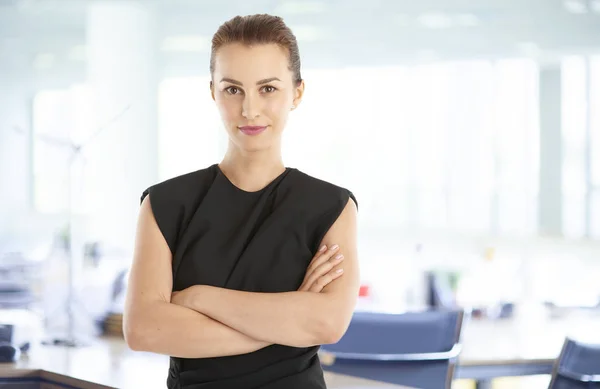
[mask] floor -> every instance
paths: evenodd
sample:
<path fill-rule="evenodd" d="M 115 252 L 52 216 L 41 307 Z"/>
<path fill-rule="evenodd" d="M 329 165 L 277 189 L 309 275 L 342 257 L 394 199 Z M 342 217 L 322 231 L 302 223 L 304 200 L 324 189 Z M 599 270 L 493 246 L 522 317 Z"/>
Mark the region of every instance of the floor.
<path fill-rule="evenodd" d="M 492 389 L 547 389 L 551 377 L 547 375 L 539 375 L 541 376 L 519 377 L 512 377 L 500 378 L 493 381 Z M 452 384 L 452 389 L 475 389 L 475 383 L 470 380 L 457 380 Z"/>

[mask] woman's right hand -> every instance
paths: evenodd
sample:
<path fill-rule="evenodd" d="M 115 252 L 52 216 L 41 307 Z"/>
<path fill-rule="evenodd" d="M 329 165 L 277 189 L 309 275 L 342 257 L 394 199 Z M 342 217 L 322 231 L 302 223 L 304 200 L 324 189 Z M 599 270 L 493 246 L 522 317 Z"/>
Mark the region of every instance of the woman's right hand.
<path fill-rule="evenodd" d="M 303 282 L 298 291 L 321 292 L 324 287 L 338 278 L 343 275 L 343 269 L 334 270 L 335 267 L 343 261 L 344 257 L 342 254 L 337 254 L 340 248 L 336 245 L 334 245 L 328 249 L 326 246 L 322 246 L 321 248 L 313 258 L 307 269 Z"/>

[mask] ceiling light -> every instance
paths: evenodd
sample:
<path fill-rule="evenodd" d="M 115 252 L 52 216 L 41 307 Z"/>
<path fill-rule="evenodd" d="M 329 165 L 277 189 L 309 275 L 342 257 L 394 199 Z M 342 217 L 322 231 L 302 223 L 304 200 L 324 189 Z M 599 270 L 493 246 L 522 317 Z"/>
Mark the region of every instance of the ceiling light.
<path fill-rule="evenodd" d="M 569 12 L 575 14 L 584 14 L 588 12 L 587 6 L 586 5 L 583 1 L 579 0 L 564 0 L 563 4 L 564 4 L 565 9 Z"/>
<path fill-rule="evenodd" d="M 175 52 L 207 52 L 210 46 L 209 43 L 209 39 L 203 36 L 197 35 L 181 35 L 179 36 L 170 36 L 165 38 L 162 43 L 161 48 L 162 51 Z"/>
<path fill-rule="evenodd" d="M 450 28 L 453 24 L 452 18 L 446 14 L 442 13 L 430 13 L 426 14 L 419 15 L 417 19 L 419 23 L 428 28 L 437 29 Z"/>

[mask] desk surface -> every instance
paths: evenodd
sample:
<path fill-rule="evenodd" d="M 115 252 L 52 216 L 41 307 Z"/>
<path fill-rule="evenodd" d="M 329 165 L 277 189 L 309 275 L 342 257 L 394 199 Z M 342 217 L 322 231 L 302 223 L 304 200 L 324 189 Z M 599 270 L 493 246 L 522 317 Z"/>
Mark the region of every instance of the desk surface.
<path fill-rule="evenodd" d="M 22 357 L 20 361 L 15 364 L 0 364 L 0 378 L 11 377 L 23 377 L 34 374 L 36 370 L 45 370 L 47 378 L 87 389 L 110 388 L 139 388 L 152 389 L 165 388 L 168 365 L 168 357 L 146 353 L 134 352 L 129 350 L 122 339 L 108 338 L 95 339 L 89 346 L 73 349 L 50 346 L 34 345 L 28 355 Z M 333 374 L 325 373 L 328 388 L 345 389 L 367 387 L 397 389 L 411 389 L 406 387 L 381 383 Z"/>
<path fill-rule="evenodd" d="M 600 327 L 600 312 L 572 312 L 563 317 L 551 318 L 545 314 L 533 317 L 498 320 L 472 319 L 464 323 L 462 334 L 463 349 L 459 359 L 459 365 L 468 366 L 482 364 L 500 364 L 533 363 L 541 361 L 553 361 L 559 354 L 566 336 L 584 341 L 595 342 L 600 342 L 598 331 Z"/>
<path fill-rule="evenodd" d="M 597 330 L 600 326 L 600 313 L 591 311 L 572 312 L 560 318 L 549 317 L 547 312 L 529 317 L 500 320 L 472 320 L 464 323 L 462 340 L 463 348 L 454 377 L 473 379 L 478 382 L 478 387 L 491 387 L 490 381 L 497 377 L 551 374 L 555 361 L 561 350 L 565 337 L 596 343 L 600 342 Z"/>

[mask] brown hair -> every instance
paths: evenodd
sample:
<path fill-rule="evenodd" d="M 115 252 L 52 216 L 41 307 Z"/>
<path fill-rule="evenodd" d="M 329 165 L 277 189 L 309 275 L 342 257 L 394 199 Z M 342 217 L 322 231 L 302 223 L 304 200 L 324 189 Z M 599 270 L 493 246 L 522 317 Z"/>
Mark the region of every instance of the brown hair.
<path fill-rule="evenodd" d="M 293 73 L 294 80 L 298 85 L 302 80 L 300 70 L 300 59 L 298 46 L 296 38 L 288 26 L 286 25 L 281 17 L 264 14 L 256 14 L 245 16 L 237 16 L 221 25 L 212 38 L 212 44 L 210 62 L 210 71 L 212 76 L 215 69 L 215 57 L 218 50 L 224 45 L 234 43 L 239 43 L 250 46 L 256 44 L 269 44 L 274 43 L 287 50 L 289 59 L 289 68 Z"/>

